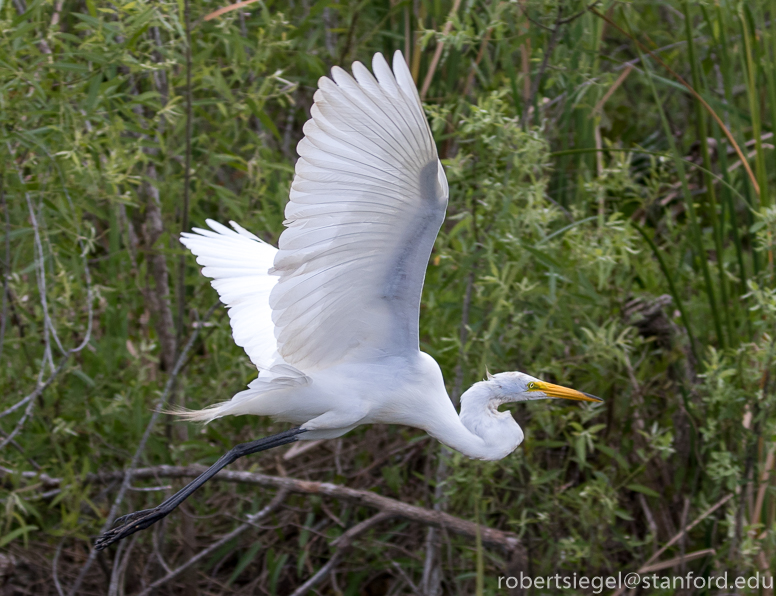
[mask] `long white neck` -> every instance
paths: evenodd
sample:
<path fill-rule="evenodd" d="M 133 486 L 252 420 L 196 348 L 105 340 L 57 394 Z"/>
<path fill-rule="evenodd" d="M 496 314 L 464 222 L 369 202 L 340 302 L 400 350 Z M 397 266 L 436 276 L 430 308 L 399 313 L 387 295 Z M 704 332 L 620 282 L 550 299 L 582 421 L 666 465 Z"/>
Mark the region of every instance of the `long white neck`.
<path fill-rule="evenodd" d="M 524 435 L 520 427 L 514 420 L 510 412 L 499 412 L 497 407 L 509 400 L 501 398 L 492 383 L 485 381 L 474 385 L 461 396 L 460 415 L 456 415 L 453 407 L 448 408 L 427 427 L 427 432 L 446 445 L 473 459 L 494 460 L 501 459 L 513 451 L 523 441 Z"/>

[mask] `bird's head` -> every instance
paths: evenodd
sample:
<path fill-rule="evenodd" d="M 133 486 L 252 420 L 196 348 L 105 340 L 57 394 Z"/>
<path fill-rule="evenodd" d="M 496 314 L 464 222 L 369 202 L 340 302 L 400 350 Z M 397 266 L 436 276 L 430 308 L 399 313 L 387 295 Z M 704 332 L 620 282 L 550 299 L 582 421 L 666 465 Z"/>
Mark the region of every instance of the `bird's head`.
<path fill-rule="evenodd" d="M 556 398 L 601 403 L 603 400 L 593 395 L 552 383 L 546 382 L 521 372 L 505 372 L 492 375 L 488 373 L 488 379 L 482 382 L 487 385 L 495 399 L 501 403 Z"/>
<path fill-rule="evenodd" d="M 484 442 L 484 446 L 471 448 L 466 444 L 454 447 L 470 457 L 489 460 L 502 458 L 509 454 L 522 442 L 524 435 L 520 427 L 509 412 L 499 410 L 500 406 L 508 403 L 551 398 L 558 398 L 590 402 L 602 402 L 598 397 L 562 386 L 546 382 L 521 372 L 506 372 L 493 375 L 489 374 L 486 380 L 476 383 L 461 396 L 460 421 L 469 432 L 478 437 Z"/>

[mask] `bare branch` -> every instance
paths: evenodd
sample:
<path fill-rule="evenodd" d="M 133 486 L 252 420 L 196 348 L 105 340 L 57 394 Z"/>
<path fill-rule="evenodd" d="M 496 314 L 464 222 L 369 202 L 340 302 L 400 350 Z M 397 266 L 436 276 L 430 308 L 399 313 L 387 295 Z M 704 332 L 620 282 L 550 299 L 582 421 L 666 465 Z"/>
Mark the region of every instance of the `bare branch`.
<path fill-rule="evenodd" d="M 652 555 L 636 572 L 640 574 L 650 572 L 654 568 L 653 563 L 669 548 L 681 539 L 693 528 L 703 520 L 730 500 L 734 495 L 731 493 L 721 499 L 716 503 L 710 507 L 691 523 L 687 525 L 675 535 L 661 548 Z M 619 596 L 625 591 L 626 587 L 622 587 L 614 592 L 612 596 Z"/>
<path fill-rule="evenodd" d="M 202 327 L 197 325 L 193 331 L 186 345 L 180 354 L 169 376 L 162 393 L 129 466 L 126 471 L 119 473 L 122 480 L 122 484 L 106 519 L 100 531 L 101 534 L 107 531 L 112 524 L 132 480 L 136 472 L 136 468 L 153 428 L 165 405 L 179 374 L 187 360 L 187 356 L 197 338 Z M 93 547 L 68 596 L 76 596 L 85 577 L 96 557 L 98 552 Z M 207 320 L 221 302 L 216 302 L 206 314 L 203 320 Z"/>
<path fill-rule="evenodd" d="M 64 543 L 64 539 L 62 539 L 58 545 L 52 562 L 52 576 L 54 583 L 56 589 L 59 596 L 64 596 L 64 592 L 58 577 L 58 562 Z"/>
<path fill-rule="evenodd" d="M 4 240 L 5 248 L 3 262 L 3 268 L 2 309 L 0 323 L 0 361 L 2 361 L 2 356 L 8 313 L 7 314 L 8 300 L 8 280 L 10 273 L 10 222 L 9 209 L 5 199 L 4 178 L 0 176 L 0 204 L 3 210 L 5 219 L 5 235 Z"/>
<path fill-rule="evenodd" d="M 435 72 L 439 64 L 444 46 L 444 42 L 438 39 L 433 57 L 420 91 L 420 99 L 424 100 L 429 88 Z M 453 25 L 453 19 L 460 5 L 461 0 L 454 0 L 454 3 L 450 11 L 442 33 L 443 36 L 449 34 Z M 405 60 L 409 60 L 409 55 L 408 51 Z"/>
<path fill-rule="evenodd" d="M 558 4 L 557 15 L 555 25 L 551 32 L 549 41 L 545 49 L 543 58 L 537 75 L 533 78 L 529 95 L 526 100 L 523 114 L 524 114 L 523 122 L 525 130 L 531 125 L 532 119 L 532 115 L 530 108 L 534 102 L 541 81 L 548 64 L 549 59 L 557 44 L 562 23 L 562 16 L 563 6 Z"/>
<path fill-rule="evenodd" d="M 317 482 L 251 472 L 222 470 L 212 479 L 224 482 L 230 482 L 283 489 L 293 493 L 319 495 L 351 502 L 357 505 L 386 511 L 396 517 L 423 524 L 435 526 L 465 537 L 474 539 L 479 530 L 484 545 L 501 549 L 506 552 L 511 552 L 522 544 L 515 533 L 485 527 L 449 514 L 406 503 L 368 491 L 356 489 L 325 482 Z M 104 483 L 122 479 L 130 470 L 132 479 L 186 478 L 199 476 L 207 467 L 196 464 L 186 466 L 162 465 L 129 470 L 85 475 L 85 482 Z M 44 488 L 54 488 L 60 486 L 62 479 L 32 472 L 20 472 L 22 477 L 39 481 Z M 0 472 L 14 474 L 13 470 L 0 467 Z"/>
<path fill-rule="evenodd" d="M 71 355 L 68 354 L 62 358 L 57 366 L 47 380 L 43 384 L 41 381 L 44 369 L 41 367 L 37 382 L 37 386 L 34 391 L 1 414 L 0 418 L 20 407 L 26 403 L 27 407 L 24 413 L 11 433 L 6 436 L 0 444 L 0 449 L 4 448 L 18 434 L 31 413 L 37 398 L 54 380 L 64 368 Z"/>
<path fill-rule="evenodd" d="M 0 443 L 0 449 L 4 448 L 21 430 L 26 421 L 30 416 L 34 407 L 36 398 L 47 388 L 64 368 L 71 355 L 83 349 L 87 344 L 91 336 L 93 312 L 92 308 L 92 285 L 87 256 L 87 248 L 79 233 L 79 243 L 81 249 L 87 288 L 88 316 L 87 329 L 84 339 L 78 347 L 65 350 L 58 337 L 48 309 L 44 253 L 37 219 L 30 195 L 25 191 L 25 197 L 34 233 L 35 251 L 39 260 L 36 274 L 44 320 L 44 362 L 39 372 L 35 390 L 17 403 L 0 413 L 0 419 L 26 404 L 27 406 L 24 413 L 12 431 Z M 63 356 L 56 368 L 53 364 L 49 337 L 53 337 Z M 48 151 L 43 147 L 44 151 L 52 161 L 57 169 L 63 185 L 63 189 L 71 208 L 75 211 L 74 205 L 67 189 L 59 166 Z M 51 374 L 46 381 L 42 382 L 46 362 L 50 364 Z M 8 253 L 9 222 L 6 205 L 6 248 Z M 24 178 L 18 165 L 13 159 L 20 182 L 24 186 Z M 4 306 L 7 293 L 7 277 L 4 281 Z M 9 141 L 6 145 L 11 157 L 13 152 Z M 7 270 L 10 266 L 6 264 L 4 276 L 7 276 Z M 5 323 L 5 311 L 2 322 Z"/>
<path fill-rule="evenodd" d="M 137 541 L 137 535 L 127 543 L 123 543 L 117 550 L 114 561 L 108 592 L 108 596 L 119 596 L 119 594 L 124 592 L 118 588 L 123 585 L 124 579 L 130 556 Z"/>
<path fill-rule="evenodd" d="M 185 90 L 186 100 L 185 147 L 185 155 L 183 201 L 181 219 L 181 233 L 188 232 L 191 174 L 191 143 L 193 120 L 192 93 L 192 66 L 190 0 L 184 0 L 184 18 L 186 45 L 185 54 L 186 86 Z M 181 252 L 178 259 L 178 266 L 176 340 L 176 346 L 180 346 L 183 335 L 183 325 L 185 310 L 185 254 Z"/>
<path fill-rule="evenodd" d="M 387 512 L 396 517 L 419 523 L 438 527 L 459 535 L 474 539 L 479 530 L 484 545 L 501 549 L 509 553 L 522 545 L 517 535 L 511 532 L 488 528 L 446 513 L 408 504 L 370 491 L 355 489 L 330 483 L 310 481 L 251 472 L 222 470 L 212 480 L 278 488 L 293 493 L 327 496 Z M 163 465 L 133 469 L 131 475 L 134 480 L 166 478 L 185 478 L 199 476 L 207 467 L 194 464 L 187 466 Z M 85 483 L 105 483 L 125 478 L 126 471 L 111 472 L 85 475 Z M 44 488 L 59 487 L 63 479 L 31 472 L 20 472 L 21 477 L 39 481 Z M 688 530 L 731 497 L 727 497 L 686 529 Z M 0 472 L 13 475 L 13 470 L 0 467 Z"/>
<path fill-rule="evenodd" d="M 301 586 L 290 595 L 293 596 L 302 596 L 329 576 L 334 570 L 339 562 L 345 555 L 352 545 L 353 540 L 359 535 L 381 522 L 396 516 L 393 512 L 382 511 L 381 512 L 359 523 L 351 528 L 331 543 L 336 549 L 334 554 L 325 565 Z"/>
<path fill-rule="evenodd" d="M 164 254 L 154 246 L 164 230 L 161 209 L 161 203 L 158 189 L 156 185 L 157 177 L 156 167 L 152 163 L 148 165 L 147 176 L 141 187 L 146 197 L 145 223 L 143 227 L 143 235 L 150 275 L 154 282 L 154 291 L 148 291 L 147 296 L 149 304 L 156 318 L 156 325 L 161 347 L 160 360 L 165 371 L 169 371 L 173 366 L 177 352 L 174 320 L 170 303 L 170 293 L 169 272 Z"/>
<path fill-rule="evenodd" d="M 281 489 L 268 505 L 255 514 L 248 516 L 248 521 L 242 524 L 205 549 L 201 551 L 181 565 L 154 582 L 141 592 L 138 596 L 148 596 L 161 586 L 177 577 L 182 573 L 217 550 L 222 546 L 238 536 L 246 530 L 265 518 L 277 509 L 283 502 L 287 495 L 287 490 Z"/>

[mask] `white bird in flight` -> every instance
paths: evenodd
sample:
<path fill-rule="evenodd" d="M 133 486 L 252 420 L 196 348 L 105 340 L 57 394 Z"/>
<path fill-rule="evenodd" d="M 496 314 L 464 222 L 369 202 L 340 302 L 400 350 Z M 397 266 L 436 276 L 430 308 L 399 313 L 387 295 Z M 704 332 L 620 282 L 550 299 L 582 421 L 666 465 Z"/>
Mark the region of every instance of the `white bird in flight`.
<path fill-rule="evenodd" d="M 278 250 L 232 221 L 232 229 L 207 219 L 208 229 L 182 234 L 181 242 L 192 251 L 228 309 L 234 339 L 260 371 L 258 377 L 228 401 L 181 414 L 185 419 L 208 422 L 227 415 L 261 415 L 297 425 L 294 429 L 235 447 L 202 475 L 158 507 L 125 516 L 95 543 L 98 550 L 160 520 L 224 466 L 242 456 L 299 440 L 334 439 L 363 424 L 384 423 L 414 426 L 472 459 L 495 460 L 506 457 L 523 441 L 524 434 L 510 413 L 497 409 L 505 403 L 550 398 L 600 402 L 595 396 L 542 381 L 521 372 L 501 372 L 475 384 L 461 396 L 460 415 L 447 394 L 440 368 L 433 358 L 419 349 L 419 310 L 425 271 L 448 204 L 448 184 L 417 90 L 401 52 L 394 53 L 393 72 L 380 52 L 373 59 L 374 77 L 360 61 L 353 64 L 353 76 L 335 65 L 331 78 L 321 77 L 301 143 Z"/>

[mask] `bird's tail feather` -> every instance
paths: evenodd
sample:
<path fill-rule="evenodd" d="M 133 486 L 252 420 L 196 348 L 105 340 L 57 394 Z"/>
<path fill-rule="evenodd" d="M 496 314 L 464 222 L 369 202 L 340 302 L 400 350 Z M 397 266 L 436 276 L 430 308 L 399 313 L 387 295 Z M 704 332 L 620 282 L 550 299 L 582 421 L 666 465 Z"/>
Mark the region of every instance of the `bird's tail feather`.
<path fill-rule="evenodd" d="M 230 404 L 230 400 L 211 405 L 205 408 L 198 410 L 187 408 L 180 406 L 174 406 L 161 410 L 162 413 L 176 416 L 182 420 L 192 422 L 201 422 L 206 424 L 214 420 L 223 416 L 222 410 Z"/>
<path fill-rule="evenodd" d="M 163 412 L 171 414 L 188 421 L 208 423 L 218 418 L 229 415 L 246 415 L 244 414 L 278 416 L 278 412 L 283 410 L 282 401 L 278 399 L 276 392 L 292 390 L 297 390 L 311 383 L 310 378 L 289 365 L 282 364 L 274 366 L 271 371 L 260 373 L 259 377 L 251 382 L 248 388 L 234 395 L 230 400 L 217 403 L 200 410 L 194 410 L 178 406 L 169 408 Z"/>

